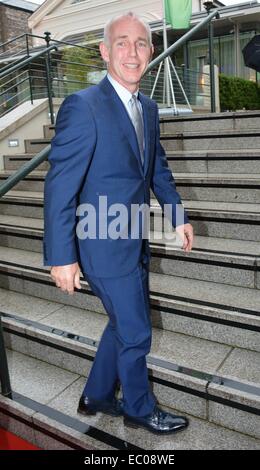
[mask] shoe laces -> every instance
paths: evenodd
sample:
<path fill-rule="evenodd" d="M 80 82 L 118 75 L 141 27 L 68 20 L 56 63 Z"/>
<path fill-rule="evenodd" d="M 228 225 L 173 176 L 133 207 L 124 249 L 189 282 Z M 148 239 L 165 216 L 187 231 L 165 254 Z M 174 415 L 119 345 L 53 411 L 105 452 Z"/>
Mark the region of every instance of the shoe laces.
<path fill-rule="evenodd" d="M 158 425 L 163 424 L 164 421 L 167 415 L 167 413 L 159 408 L 157 406 L 155 410 L 155 415 L 157 423 Z"/>

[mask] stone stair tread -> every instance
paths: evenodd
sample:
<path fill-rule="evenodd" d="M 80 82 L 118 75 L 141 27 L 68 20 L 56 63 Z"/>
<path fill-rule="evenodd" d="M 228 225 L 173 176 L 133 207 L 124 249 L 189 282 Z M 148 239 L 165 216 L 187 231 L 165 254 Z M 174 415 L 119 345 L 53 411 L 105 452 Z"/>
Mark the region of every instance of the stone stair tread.
<path fill-rule="evenodd" d="M 185 432 L 170 436 L 155 436 L 142 429 L 133 429 L 131 430 L 123 425 L 123 418 L 115 419 L 111 420 L 100 414 L 90 420 L 82 417 L 81 420 L 101 429 L 110 429 L 111 432 L 126 441 L 147 449 L 165 450 L 180 449 L 211 449 L 238 448 L 239 442 L 242 449 L 245 445 L 247 449 L 254 448 L 259 448 L 259 440 L 234 431 L 228 430 L 219 426 L 188 415 L 183 413 L 189 417 L 190 425 Z M 72 386 L 53 402 L 52 400 L 51 405 L 59 408 L 59 410 L 66 412 L 68 405 L 75 416 L 78 396 L 74 394 L 74 400 L 70 403 L 69 396 Z M 175 410 L 164 407 L 162 408 L 177 415 L 183 414 Z M 84 386 L 83 379 L 80 384 Z"/>
<path fill-rule="evenodd" d="M 193 301 L 218 305 L 233 307 L 234 311 L 239 308 L 243 308 L 259 314 L 260 297 L 260 293 L 258 289 L 243 288 L 220 283 L 184 278 L 177 276 L 162 275 L 157 273 L 151 273 L 151 293 L 157 292 L 159 296 L 163 294 L 171 297 L 182 298 L 184 302 L 192 303 Z"/>
<path fill-rule="evenodd" d="M 217 121 L 222 118 L 226 119 L 243 118 L 248 116 L 253 117 L 260 117 L 259 110 L 240 110 L 238 111 L 222 111 L 214 113 L 214 115 L 210 112 L 205 113 L 200 112 L 193 114 L 182 116 L 160 116 L 160 121 L 167 121 L 176 122 L 185 120 L 186 121 L 193 121 L 206 120 L 211 119 L 209 120 Z"/>
<path fill-rule="evenodd" d="M 251 148 L 253 149 L 223 149 L 191 150 L 167 150 L 167 156 L 176 155 L 183 155 L 185 156 L 186 154 L 194 156 L 201 156 L 205 157 L 205 155 L 213 156 L 218 155 L 223 156 L 227 155 L 228 156 L 236 155 L 240 156 L 247 155 L 260 156 L 260 149 L 255 149 Z"/>
<path fill-rule="evenodd" d="M 193 149 L 187 150 L 167 150 L 167 156 L 187 155 L 196 156 L 201 156 L 205 157 L 206 155 L 213 156 L 218 155 L 223 156 L 227 155 L 228 156 L 239 156 L 244 155 L 260 156 L 260 149 L 255 149 L 223 149 L 191 150 Z M 33 152 L 24 152 L 26 153 L 8 154 L 4 154 L 3 157 L 14 158 L 22 158 L 26 157 L 31 158 L 35 156 L 37 152 L 31 153 Z"/>
<path fill-rule="evenodd" d="M 153 340 L 151 352 L 148 357 L 160 359 L 165 363 L 169 362 L 209 373 L 214 374 L 229 354 L 232 348 L 228 346 L 213 342 L 196 338 L 189 337 L 182 334 L 170 332 L 165 330 L 154 329 L 153 334 Z M 47 325 L 54 329 L 64 331 L 87 338 L 92 342 L 100 341 L 99 340 L 107 322 L 107 316 L 102 314 L 64 305 L 57 311 L 49 314 L 40 320 L 42 324 Z M 8 296 L 6 295 L 6 303 L 0 306 L 2 312 L 9 313 L 10 309 Z M 34 298 L 27 296 L 28 306 L 31 312 L 34 308 Z M 22 318 L 27 319 L 26 311 L 23 311 Z M 23 294 L 15 297 L 18 303 Z M 21 301 L 25 302 L 24 296 Z M 4 295 L 1 289 L 1 295 Z"/>
<path fill-rule="evenodd" d="M 13 389 L 32 398 L 40 401 L 41 403 L 46 404 L 59 393 L 79 378 L 79 375 L 43 362 L 31 357 L 12 350 L 7 350 L 8 356 L 8 362 L 10 369 L 10 373 L 11 385 Z M 48 382 L 48 386 L 46 389 L 44 383 Z"/>
<path fill-rule="evenodd" d="M 253 213 L 260 214 L 260 204 L 256 204 L 225 202 L 199 201 L 187 200 L 183 199 L 183 202 L 186 208 L 192 210 L 219 212 L 229 212 L 250 214 Z M 3 197 L 6 199 L 10 198 L 14 199 L 31 200 L 35 199 L 43 201 L 43 192 L 29 191 L 11 190 Z M 160 208 L 158 201 L 155 199 L 151 199 L 151 208 Z"/>
<path fill-rule="evenodd" d="M 28 199 L 32 200 L 33 199 L 38 200 L 42 200 L 43 202 L 43 192 L 39 191 L 28 191 L 14 190 L 12 189 L 5 194 L 4 198 L 21 199 Z"/>
<path fill-rule="evenodd" d="M 187 200 L 183 199 L 183 202 L 186 208 L 190 210 L 216 212 L 221 213 L 219 212 L 227 213 L 231 212 L 238 213 L 255 213 L 260 214 L 260 204 L 255 204 L 227 202 L 200 201 Z M 151 204 L 152 207 L 160 207 L 158 202 L 156 199 L 152 199 Z"/>
<path fill-rule="evenodd" d="M 45 143 L 47 144 L 51 142 L 51 138 L 39 137 L 37 138 L 32 138 L 26 139 L 27 142 L 40 143 Z"/>
<path fill-rule="evenodd" d="M 86 430 L 77 433 L 77 442 L 83 446 L 91 443 L 93 448 L 105 449 L 118 448 L 119 443 L 112 439 L 116 437 L 121 440 L 121 448 L 126 444 L 149 450 L 171 450 L 192 449 L 196 450 L 217 449 L 236 449 L 255 450 L 259 449 L 259 440 L 254 438 L 195 417 L 190 416 L 190 426 L 185 432 L 174 435 L 164 436 L 154 435 L 142 429 L 131 429 L 123 425 L 123 418 L 113 418 L 100 413 L 91 417 L 87 417 L 77 414 L 78 401 L 84 386 L 85 378 L 63 370 L 56 366 L 51 366 L 42 361 L 38 360 L 17 352 L 12 351 L 8 353 L 11 373 L 11 377 L 15 377 L 14 390 L 19 396 L 12 401 L 0 396 L 0 402 L 3 407 L 19 415 L 28 413 L 34 423 L 44 423 L 48 434 L 48 429 L 55 430 L 55 426 L 59 435 L 75 436 L 76 424 L 86 424 Z M 42 406 L 40 411 L 30 409 L 30 399 L 48 406 Z M 102 439 L 102 434 L 98 430 L 111 435 L 109 447 Z M 28 398 L 26 407 L 19 404 L 22 395 Z M 97 430 L 94 439 L 89 429 L 93 428 Z M 177 414 L 181 414 L 177 410 L 168 410 Z M 57 388 L 58 392 L 53 390 L 54 383 Z M 69 420 L 66 428 L 66 418 Z M 14 411 L 19 408 L 19 413 Z M 46 395 L 42 394 L 46 389 Z"/>
<path fill-rule="evenodd" d="M 195 302 L 200 305 L 209 303 L 217 306 L 226 307 L 232 307 L 233 312 L 241 308 L 259 315 L 260 297 L 260 290 L 243 287 L 238 287 L 226 284 L 185 278 L 171 275 L 152 273 L 151 271 L 150 276 L 150 286 L 151 294 L 168 298 L 175 299 L 186 304 L 191 304 Z M 0 262 L 17 264 L 27 269 L 36 269 L 45 272 L 50 270 L 42 265 L 42 253 L 33 252 L 0 246 Z"/>
<path fill-rule="evenodd" d="M 242 240 L 228 239 L 217 237 L 210 237 L 198 235 L 195 235 L 193 249 L 191 254 L 196 252 L 196 250 L 203 252 L 227 254 L 245 255 L 260 256 L 260 245 L 258 242 Z M 175 247 L 176 245 L 175 240 L 168 240 L 164 238 L 166 237 L 160 239 L 160 232 L 152 232 L 151 235 L 150 243 L 153 242 L 159 245 L 162 245 L 166 247 Z M 176 247 L 176 250 L 182 251 L 180 247 Z"/>
<path fill-rule="evenodd" d="M 241 184 L 247 184 L 251 179 L 254 183 L 255 179 L 257 182 L 260 181 L 260 174 L 244 174 L 211 173 L 182 173 L 174 172 L 174 176 L 176 180 L 182 179 L 190 181 L 191 180 L 205 180 L 210 183 L 211 179 L 219 184 L 224 183 L 230 183 L 230 181 L 238 182 Z"/>
<path fill-rule="evenodd" d="M 248 256 L 246 255 L 256 256 L 260 256 L 260 244 L 257 242 L 241 240 L 228 239 L 217 237 L 210 237 L 198 235 L 195 235 L 193 249 L 192 253 L 198 253 L 198 251 L 202 252 L 227 254 Z M 44 225 L 43 219 L 41 219 L 8 215 L 1 215 L 0 227 L 5 228 L 11 228 L 14 230 L 20 228 L 25 230 L 28 229 L 36 230 L 42 233 Z M 158 232 L 150 232 L 150 243 L 165 247 L 174 248 L 178 251 L 183 252 L 181 248 L 177 246 L 175 240 L 170 240 Z"/>
<path fill-rule="evenodd" d="M 17 227 L 24 228 L 29 228 L 43 230 L 44 224 L 44 223 L 43 219 L 33 218 L 18 216 L 7 215 L 1 214 L 0 226 L 8 226 L 13 228 Z"/>
<path fill-rule="evenodd" d="M 209 181 L 213 180 L 220 184 L 223 183 L 230 183 L 230 180 L 234 180 L 236 182 L 240 182 L 240 184 L 248 184 L 249 180 L 256 181 L 254 180 L 260 181 L 260 175 L 256 174 L 235 174 L 229 173 L 231 174 L 223 173 L 201 173 L 203 172 L 195 173 L 186 173 L 174 172 L 174 176 L 176 180 L 182 179 L 190 181 L 194 179 L 195 180 L 204 180 Z M 46 177 L 47 170 L 35 170 L 25 177 L 27 178 L 34 177 L 38 176 L 39 177 Z M 12 170 L 6 169 L 4 170 L 0 170 L 0 176 L 7 177 L 15 173 L 18 170 Z"/>
<path fill-rule="evenodd" d="M 47 172 L 45 171 L 47 170 L 35 170 L 29 173 L 26 177 L 26 179 L 33 177 L 37 177 L 36 176 L 45 178 Z M 0 173 L 0 177 L 7 177 L 12 175 L 16 173 L 18 171 L 16 170 L 12 170 L 6 169 L 8 170 L 1 170 Z"/>
<path fill-rule="evenodd" d="M 0 261 L 15 263 L 28 268 L 32 268 L 36 267 L 41 268 L 45 270 L 47 269 L 42 266 L 43 258 L 41 253 L 34 252 L 12 248 L 0 246 Z"/>
<path fill-rule="evenodd" d="M 172 365 L 200 372 L 203 380 L 203 374 L 222 375 L 226 378 L 248 383 L 258 387 L 260 396 L 260 372 L 258 367 L 260 356 L 259 352 L 244 350 L 215 342 L 153 327 L 153 338 L 151 351 L 148 357 L 148 362 L 151 366 L 155 364 L 167 370 L 172 370 Z M 64 345 L 68 344 L 68 339 L 74 335 L 87 338 L 88 344 L 96 343 L 100 338 L 107 322 L 107 315 L 64 305 L 57 309 L 57 302 L 46 302 L 49 311 L 43 314 L 43 302 L 29 295 L 15 293 L 14 297 L 7 291 L 0 289 L 0 294 L 4 301 L 0 301 L 0 310 L 4 313 L 21 316 L 21 320 L 26 320 L 26 324 L 20 323 L 25 329 L 30 326 L 29 320 L 33 320 L 33 312 L 36 311 L 35 315 L 36 323 L 31 324 L 33 329 L 38 331 L 37 338 L 41 336 L 41 325 L 46 325 L 50 327 L 50 334 L 57 332 L 57 340 L 62 341 L 61 330 L 68 334 L 64 341 Z M 42 315 L 40 319 L 37 311 L 39 307 Z M 47 334 L 43 329 L 42 334 Z M 30 330 L 26 330 L 30 335 Z"/>
<path fill-rule="evenodd" d="M 252 135 L 253 136 L 257 134 L 259 135 L 259 128 L 255 127 L 257 128 L 250 129 L 252 128 L 246 129 L 225 129 L 225 128 L 214 130 L 203 130 L 193 131 L 185 130 L 181 131 L 163 132 L 160 133 L 161 138 L 165 139 L 178 136 L 185 136 L 190 137 L 188 136 L 194 137 L 199 136 L 203 137 L 206 136 L 210 136 L 219 137 L 219 135 L 224 136 L 234 135 L 234 137 L 240 137 L 242 133 L 243 135 L 245 134 L 248 136 Z M 33 140 L 38 140 L 36 139 L 30 139 Z"/>

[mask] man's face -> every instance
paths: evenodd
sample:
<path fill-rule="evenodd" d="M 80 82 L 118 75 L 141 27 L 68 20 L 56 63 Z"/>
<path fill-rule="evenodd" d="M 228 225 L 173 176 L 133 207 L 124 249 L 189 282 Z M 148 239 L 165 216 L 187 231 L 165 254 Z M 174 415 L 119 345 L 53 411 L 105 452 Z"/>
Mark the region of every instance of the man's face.
<path fill-rule="evenodd" d="M 110 42 L 108 46 L 102 42 L 100 45 L 100 50 L 103 60 L 108 64 L 108 71 L 112 77 L 132 93 L 133 93 L 138 89 L 139 83 L 153 53 L 153 46 L 149 45 L 146 28 L 138 20 L 130 18 L 124 18 L 114 23 L 110 31 Z"/>

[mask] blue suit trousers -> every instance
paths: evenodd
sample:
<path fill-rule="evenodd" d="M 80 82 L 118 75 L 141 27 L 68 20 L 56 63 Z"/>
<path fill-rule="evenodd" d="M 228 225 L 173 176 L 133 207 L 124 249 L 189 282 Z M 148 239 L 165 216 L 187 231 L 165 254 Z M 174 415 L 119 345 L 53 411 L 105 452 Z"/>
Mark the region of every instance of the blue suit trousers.
<path fill-rule="evenodd" d="M 121 382 L 123 396 L 124 412 L 132 416 L 144 416 L 152 412 L 156 402 L 155 398 L 150 388 L 146 359 L 146 355 L 150 352 L 152 332 L 149 302 L 149 266 L 147 256 L 143 255 L 140 262 L 133 272 L 124 276 L 115 278 L 99 278 L 83 274 L 95 294 L 100 298 L 109 317 L 108 323 L 103 333 L 83 394 L 91 399 L 111 401 L 114 397 L 118 382 Z"/>

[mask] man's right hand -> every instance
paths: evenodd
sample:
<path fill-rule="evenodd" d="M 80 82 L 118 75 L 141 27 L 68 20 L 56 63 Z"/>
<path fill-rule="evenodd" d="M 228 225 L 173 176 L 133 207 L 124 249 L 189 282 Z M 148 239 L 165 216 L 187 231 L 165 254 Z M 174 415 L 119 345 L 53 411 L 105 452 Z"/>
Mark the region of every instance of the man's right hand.
<path fill-rule="evenodd" d="M 58 287 L 64 292 L 68 292 L 71 296 L 74 292 L 74 288 L 81 289 L 80 280 L 80 269 L 77 262 L 69 265 L 59 266 L 53 266 L 51 269 L 51 276 L 57 287 Z"/>

